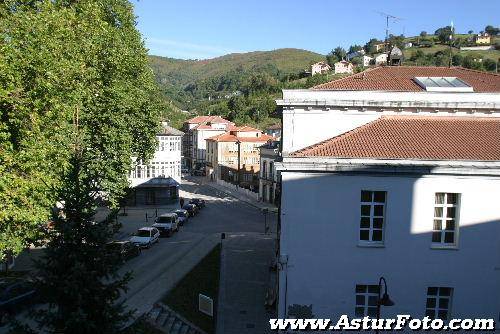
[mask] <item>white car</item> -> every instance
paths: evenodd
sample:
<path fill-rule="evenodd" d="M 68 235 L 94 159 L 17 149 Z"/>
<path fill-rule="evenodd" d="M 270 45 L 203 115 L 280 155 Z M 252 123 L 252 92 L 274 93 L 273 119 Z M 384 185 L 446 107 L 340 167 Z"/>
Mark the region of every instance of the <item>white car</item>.
<path fill-rule="evenodd" d="M 158 229 L 154 227 L 143 227 L 137 230 L 136 234 L 129 240 L 133 243 L 140 246 L 142 248 L 150 248 L 152 244 L 159 241 L 159 239 L 160 233 Z"/>
<path fill-rule="evenodd" d="M 161 235 L 170 236 L 175 232 L 179 230 L 179 219 L 176 213 L 166 213 L 168 214 L 163 214 L 158 217 L 155 221 L 155 222 L 152 226 L 158 229 L 159 230 Z"/>

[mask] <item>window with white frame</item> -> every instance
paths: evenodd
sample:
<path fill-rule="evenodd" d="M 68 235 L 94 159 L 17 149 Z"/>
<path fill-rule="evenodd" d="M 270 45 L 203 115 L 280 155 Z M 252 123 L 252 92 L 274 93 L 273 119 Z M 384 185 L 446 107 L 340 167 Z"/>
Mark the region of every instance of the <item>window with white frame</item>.
<path fill-rule="evenodd" d="M 455 193 L 435 193 L 434 216 L 432 238 L 432 242 L 434 245 L 453 246 L 457 245 L 458 223 L 459 194 Z"/>
<path fill-rule="evenodd" d="M 376 317 L 377 315 L 377 309 L 379 286 L 377 285 L 356 285 L 356 297 L 355 316 L 360 318 L 365 316 Z"/>
<path fill-rule="evenodd" d="M 426 314 L 429 318 L 434 319 L 448 320 L 450 315 L 451 309 L 451 305 L 453 292 L 453 288 L 447 287 L 428 287 L 427 291 L 426 310 Z"/>
<path fill-rule="evenodd" d="M 361 190 L 361 208 L 360 225 L 359 240 L 363 242 L 378 243 L 383 243 L 383 235 L 386 200 L 386 191 L 375 191 Z"/>

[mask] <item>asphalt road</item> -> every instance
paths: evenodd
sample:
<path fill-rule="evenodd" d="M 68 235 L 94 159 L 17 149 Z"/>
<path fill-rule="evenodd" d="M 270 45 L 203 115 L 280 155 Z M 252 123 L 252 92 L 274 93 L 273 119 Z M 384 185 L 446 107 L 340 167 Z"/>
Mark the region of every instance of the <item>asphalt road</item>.
<path fill-rule="evenodd" d="M 191 177 L 182 181 L 180 196 L 186 199 L 194 197 L 203 198 L 206 202 L 206 207 L 196 216 L 191 218 L 185 225 L 180 227 L 180 231 L 169 238 L 161 238 L 159 242 L 149 249 L 143 250 L 141 255 L 128 261 L 120 272 L 133 271 L 133 278 L 129 284 L 129 289 L 121 299 L 129 309 L 135 309 L 138 315 L 148 311 L 156 301 L 199 262 L 219 241 L 222 232 L 235 235 L 255 234 L 264 232 L 264 217 L 260 209 L 239 200 L 209 186 L 201 184 L 202 178 Z M 147 225 L 144 211 L 136 210 L 128 210 L 128 216 L 120 218 L 124 232 L 124 238 L 139 227 Z M 271 223 L 271 231 L 276 229 L 276 215 L 270 214 L 267 221 Z M 161 207 L 158 213 L 163 213 L 174 208 Z M 153 217 L 155 208 L 148 208 L 148 214 Z M 153 223 L 151 218 L 149 224 Z"/>

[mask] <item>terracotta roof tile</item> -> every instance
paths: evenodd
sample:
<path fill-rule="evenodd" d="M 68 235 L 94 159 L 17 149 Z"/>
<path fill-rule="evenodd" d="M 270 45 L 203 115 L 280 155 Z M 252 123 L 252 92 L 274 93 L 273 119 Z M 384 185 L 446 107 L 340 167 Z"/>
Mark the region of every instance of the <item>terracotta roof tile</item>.
<path fill-rule="evenodd" d="M 206 123 L 210 122 L 215 123 L 222 123 L 231 124 L 233 123 L 219 116 L 197 116 L 188 120 L 187 119 L 187 123 L 193 124 Z"/>
<path fill-rule="evenodd" d="M 383 117 L 338 136 L 292 153 L 291 156 L 300 157 L 327 157 L 350 158 L 385 159 L 445 160 L 500 161 L 500 118 L 420 116 L 383 116 Z"/>
<path fill-rule="evenodd" d="M 365 90 L 402 91 L 421 91 L 425 90 L 412 79 L 415 77 L 456 77 L 473 87 L 474 92 L 500 92 L 500 75 L 492 73 L 484 72 L 457 67 L 433 67 L 411 66 L 382 66 L 374 68 L 336 80 L 313 87 L 313 89 L 320 90 Z"/>
<path fill-rule="evenodd" d="M 239 140 L 241 142 L 262 142 L 264 143 L 268 141 L 273 139 L 273 137 L 265 134 L 262 134 L 258 137 L 238 137 L 228 132 L 221 134 L 211 137 L 205 140 L 207 140 L 221 142 L 235 142 Z"/>

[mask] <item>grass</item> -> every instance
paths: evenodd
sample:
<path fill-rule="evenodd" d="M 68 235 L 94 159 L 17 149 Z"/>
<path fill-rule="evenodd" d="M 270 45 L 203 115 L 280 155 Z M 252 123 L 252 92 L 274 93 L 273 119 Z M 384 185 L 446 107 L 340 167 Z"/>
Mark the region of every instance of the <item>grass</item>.
<path fill-rule="evenodd" d="M 220 258 L 221 249 L 219 244 L 199 263 L 163 298 L 162 302 L 166 304 L 185 318 L 200 328 L 208 333 L 215 333 L 215 324 L 216 314 L 213 318 L 198 311 L 198 296 L 200 293 L 213 299 L 214 303 L 214 311 L 215 313 L 217 303 L 219 286 Z"/>

